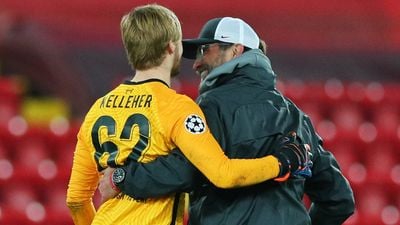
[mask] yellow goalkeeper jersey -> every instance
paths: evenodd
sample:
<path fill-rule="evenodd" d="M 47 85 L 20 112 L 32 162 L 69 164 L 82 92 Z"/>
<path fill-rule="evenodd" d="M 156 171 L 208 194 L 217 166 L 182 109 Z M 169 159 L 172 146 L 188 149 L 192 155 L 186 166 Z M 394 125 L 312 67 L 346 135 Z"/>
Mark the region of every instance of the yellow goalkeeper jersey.
<path fill-rule="evenodd" d="M 74 155 L 73 166 L 67 192 L 67 203 L 70 208 L 75 224 L 112 225 L 158 225 L 183 224 L 183 210 L 184 206 L 183 195 L 173 195 L 157 198 L 142 200 L 136 200 L 122 193 L 102 204 L 95 214 L 92 199 L 97 187 L 100 177 L 100 171 L 110 166 L 115 167 L 122 165 L 128 160 L 134 160 L 145 163 L 152 161 L 159 156 L 168 154 L 172 149 L 178 147 L 189 160 L 213 183 L 220 187 L 234 187 L 254 184 L 276 177 L 279 171 L 278 159 L 270 156 L 258 159 L 247 160 L 243 159 L 228 159 L 208 129 L 203 113 L 197 104 L 188 97 L 177 93 L 160 80 L 151 79 L 143 82 L 134 82 L 128 81 L 120 85 L 103 97 L 97 100 L 86 115 L 77 137 L 78 139 Z"/>

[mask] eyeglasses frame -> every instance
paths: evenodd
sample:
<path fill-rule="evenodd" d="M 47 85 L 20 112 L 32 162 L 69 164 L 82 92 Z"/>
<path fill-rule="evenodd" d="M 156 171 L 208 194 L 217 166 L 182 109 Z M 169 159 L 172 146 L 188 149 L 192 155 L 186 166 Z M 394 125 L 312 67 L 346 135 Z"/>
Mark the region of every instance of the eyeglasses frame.
<path fill-rule="evenodd" d="M 199 45 L 196 51 L 196 58 L 200 57 L 199 56 L 203 57 L 204 55 L 205 54 L 206 54 L 210 47 L 212 47 L 214 45 L 218 45 L 219 47 L 224 46 L 228 47 L 233 46 L 233 43 L 213 42 L 215 43 L 211 43 L 200 45 Z"/>

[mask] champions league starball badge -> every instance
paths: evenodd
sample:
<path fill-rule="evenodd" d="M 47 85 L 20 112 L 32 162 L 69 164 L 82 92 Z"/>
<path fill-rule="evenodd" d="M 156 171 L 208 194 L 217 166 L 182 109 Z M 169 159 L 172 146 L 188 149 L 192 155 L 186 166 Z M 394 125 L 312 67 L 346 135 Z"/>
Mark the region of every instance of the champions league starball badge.
<path fill-rule="evenodd" d="M 191 114 L 193 115 L 188 116 L 186 119 L 184 124 L 187 131 L 194 134 L 199 134 L 203 133 L 206 129 L 206 126 L 201 117 L 197 115 Z"/>

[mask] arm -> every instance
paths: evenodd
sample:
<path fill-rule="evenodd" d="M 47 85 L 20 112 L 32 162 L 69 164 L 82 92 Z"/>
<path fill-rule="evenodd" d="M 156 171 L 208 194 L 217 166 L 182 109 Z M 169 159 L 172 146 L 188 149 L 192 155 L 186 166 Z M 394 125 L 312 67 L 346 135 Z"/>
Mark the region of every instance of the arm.
<path fill-rule="evenodd" d="M 180 148 L 184 155 L 216 186 L 222 188 L 230 188 L 246 186 L 259 183 L 274 178 L 283 177 L 282 181 L 286 180 L 290 174 L 303 169 L 308 159 L 307 155 L 309 150 L 305 145 L 300 145 L 295 132 L 291 132 L 286 136 L 282 137 L 283 141 L 273 155 L 255 159 L 229 159 L 225 154 L 211 134 L 207 129 L 204 129 L 204 134 L 194 138 L 190 136 L 194 134 L 199 134 L 198 132 L 194 133 L 187 130 L 174 135 L 177 139 L 175 142 Z M 201 117 L 197 117 L 196 120 L 201 120 Z M 259 171 L 256 173 L 253 171 Z"/>
<path fill-rule="evenodd" d="M 314 158 L 313 173 L 312 178 L 306 180 L 305 187 L 305 192 L 310 198 L 312 202 L 310 210 L 310 216 L 312 220 L 312 224 L 339 225 L 343 223 L 354 211 L 355 204 L 352 190 L 348 182 L 341 172 L 336 160 L 330 152 L 324 150 L 320 144 Z"/>
<path fill-rule="evenodd" d="M 190 190 L 191 188 L 197 182 L 196 176 L 198 172 L 194 166 L 188 161 L 178 149 L 174 149 L 169 155 L 159 157 L 155 160 L 149 163 L 128 162 L 130 163 L 122 168 L 126 171 L 126 176 L 125 181 L 117 185 L 122 192 L 138 199 L 143 199 L 151 197 L 159 197 L 178 192 L 184 192 Z"/>
<path fill-rule="evenodd" d="M 224 153 L 209 131 L 207 130 L 204 134 L 198 135 L 198 137 L 185 131 L 182 131 L 175 135 L 177 144 L 185 156 L 197 168 L 216 186 L 222 188 L 230 188 L 250 185 L 258 183 L 277 177 L 280 171 L 278 159 L 272 156 L 249 160 L 245 159 L 229 159 Z"/>
<path fill-rule="evenodd" d="M 81 138 L 81 134 L 78 134 L 78 141 L 74 155 L 73 165 L 70 180 L 68 186 L 67 194 L 67 198 L 66 202 L 69 209 L 75 225 L 89 225 L 92 221 L 95 213 L 95 209 L 92 201 L 92 197 L 97 187 L 97 180 L 99 179 L 99 175 L 96 167 L 92 161 L 92 157 L 89 151 L 88 152 L 89 147 L 85 145 Z"/>
<path fill-rule="evenodd" d="M 114 184 L 111 179 L 114 168 L 107 168 L 104 172 L 104 177 L 101 179 L 99 187 L 103 202 L 113 197 L 121 191 L 130 196 L 137 199 L 143 199 L 151 197 L 159 197 L 178 192 L 184 192 L 202 183 L 202 176 L 198 175 L 196 170 L 177 148 L 168 155 L 159 157 L 153 161 L 145 164 L 132 161 L 122 167 L 124 178 L 122 182 Z M 279 151 L 277 151 L 276 156 L 281 163 L 279 172 L 286 176 L 276 181 L 284 181 L 289 177 L 290 173 L 295 173 L 302 170 L 297 162 L 308 160 L 306 156 L 308 149 L 298 143 L 295 132 L 288 135 L 290 136 L 284 136 Z M 300 168 L 288 171 L 289 167 Z"/>
<path fill-rule="evenodd" d="M 288 178 L 288 174 L 304 168 L 307 150 L 295 143 L 284 143 L 275 150 L 273 155 L 255 159 L 230 159 L 225 155 L 223 150 L 212 135 L 208 126 L 205 122 L 203 114 L 198 105 L 192 104 L 185 104 L 187 105 L 179 109 L 180 113 L 178 117 L 175 117 L 173 122 L 169 123 L 173 125 L 170 137 L 173 137 L 173 141 L 181 150 L 187 159 L 216 186 L 220 188 L 230 188 L 247 186 L 263 182 L 270 179 L 284 176 L 284 180 Z M 291 140 L 297 140 L 294 132 L 289 138 Z M 230 131 L 218 126 L 223 131 L 218 134 Z M 201 105 L 205 101 L 198 101 Z M 221 134 L 218 139 L 223 143 L 220 138 Z M 210 118 L 210 114 L 207 114 Z"/>
<path fill-rule="evenodd" d="M 125 172 L 125 179 L 121 182 L 117 184 L 114 184 L 111 179 L 112 174 L 115 170 L 115 168 L 107 168 L 104 172 L 104 176 L 100 181 L 99 188 L 102 198 L 102 203 L 122 192 L 136 199 L 141 199 L 161 197 L 178 192 L 186 192 L 197 186 L 202 180 L 197 169 L 186 159 L 179 149 L 173 149 L 171 153 L 165 156 L 160 156 L 153 161 L 148 163 L 141 163 L 134 161 L 129 161 L 125 166 L 121 167 Z"/>

